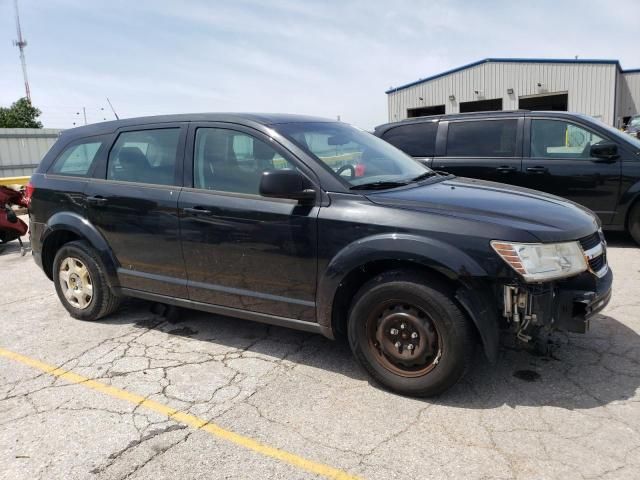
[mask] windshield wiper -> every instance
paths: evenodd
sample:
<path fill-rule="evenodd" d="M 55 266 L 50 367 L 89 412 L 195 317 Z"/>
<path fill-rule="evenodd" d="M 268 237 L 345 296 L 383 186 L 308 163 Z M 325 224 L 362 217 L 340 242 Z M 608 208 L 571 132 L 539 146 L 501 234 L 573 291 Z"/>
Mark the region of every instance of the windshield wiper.
<path fill-rule="evenodd" d="M 371 190 L 393 188 L 407 185 L 409 183 L 405 181 L 378 181 L 374 182 L 366 183 L 350 187 L 350 190 Z"/>
<path fill-rule="evenodd" d="M 435 171 L 429 171 L 411 179 L 412 180 L 409 181 L 414 182 L 420 181 L 437 175 L 439 174 Z"/>

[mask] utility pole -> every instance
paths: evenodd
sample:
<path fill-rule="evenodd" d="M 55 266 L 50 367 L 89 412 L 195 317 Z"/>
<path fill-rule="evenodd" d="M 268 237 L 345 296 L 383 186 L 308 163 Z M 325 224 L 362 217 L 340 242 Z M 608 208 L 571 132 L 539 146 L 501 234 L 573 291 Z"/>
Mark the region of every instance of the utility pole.
<path fill-rule="evenodd" d="M 18 39 L 12 43 L 19 48 L 21 64 L 22 66 L 24 80 L 26 95 L 27 99 L 31 102 L 31 98 L 29 85 L 28 81 L 26 65 L 26 61 L 24 53 L 24 49 L 27 45 L 27 41 L 23 39 L 21 29 L 19 15 L 18 4 L 18 0 L 14 0 L 17 35 Z"/>

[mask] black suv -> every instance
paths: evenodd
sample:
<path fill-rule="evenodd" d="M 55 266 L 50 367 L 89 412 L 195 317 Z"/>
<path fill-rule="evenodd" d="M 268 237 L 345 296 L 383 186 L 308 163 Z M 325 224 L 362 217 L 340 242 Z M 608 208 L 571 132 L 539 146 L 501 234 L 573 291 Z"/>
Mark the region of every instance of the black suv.
<path fill-rule="evenodd" d="M 566 198 L 589 208 L 599 216 L 605 230 L 628 230 L 636 241 L 640 244 L 640 141 L 588 116 L 563 112 L 522 111 L 486 112 L 417 118 L 383 125 L 375 128 L 375 134 L 436 170 L 442 170 L 461 176 L 506 183 L 542 191 Z"/>
<path fill-rule="evenodd" d="M 590 318 L 609 302 L 612 281 L 599 222 L 590 211 L 559 198 L 527 190 L 438 174 L 373 135 L 340 122 L 289 115 L 194 114 L 133 119 L 98 124 L 65 131 L 44 158 L 29 185 L 31 233 L 34 258 L 54 284 L 61 301 L 74 318 L 96 320 L 114 311 L 123 297 L 134 297 L 320 333 L 328 337 L 347 336 L 355 357 L 373 377 L 390 389 L 410 395 L 434 395 L 455 383 L 470 366 L 475 343 L 480 342 L 490 362 L 497 359 L 499 330 L 511 330 L 522 342 L 555 328 L 585 332 Z"/>

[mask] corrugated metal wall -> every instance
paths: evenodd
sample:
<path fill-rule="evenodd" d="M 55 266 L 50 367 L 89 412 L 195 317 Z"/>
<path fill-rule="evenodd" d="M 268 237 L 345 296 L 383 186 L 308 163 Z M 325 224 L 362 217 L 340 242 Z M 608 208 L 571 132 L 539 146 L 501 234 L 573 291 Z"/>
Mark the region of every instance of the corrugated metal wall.
<path fill-rule="evenodd" d="M 19 128 L 7 129 L 0 129 L 0 177 L 23 176 L 31 175 L 44 155 L 55 142 L 62 130 L 56 129 L 35 129 Z"/>
<path fill-rule="evenodd" d="M 609 124 L 615 124 L 617 64 L 588 64 L 489 62 L 478 65 L 388 94 L 389 108 L 389 121 L 395 121 L 407 118 L 407 109 L 444 104 L 446 113 L 459 113 L 459 103 L 484 99 L 502 98 L 504 110 L 518 109 L 518 97 L 555 93 L 568 93 L 568 110 L 594 116 Z M 508 94 L 506 89 L 514 89 L 514 94 Z M 450 95 L 456 96 L 454 101 L 449 100 Z M 474 94 L 477 89 L 479 95 Z"/>
<path fill-rule="evenodd" d="M 625 117 L 640 114 L 640 71 L 635 72 L 623 73 L 619 75 L 618 92 L 618 117 Z"/>

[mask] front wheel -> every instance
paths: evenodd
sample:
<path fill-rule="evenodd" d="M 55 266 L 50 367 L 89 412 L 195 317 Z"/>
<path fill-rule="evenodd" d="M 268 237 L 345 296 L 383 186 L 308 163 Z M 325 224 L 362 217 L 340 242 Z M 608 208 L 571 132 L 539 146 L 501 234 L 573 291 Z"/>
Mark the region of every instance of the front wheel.
<path fill-rule="evenodd" d="M 114 295 L 107 283 L 104 269 L 94 250 L 85 241 L 75 241 L 63 245 L 56 254 L 53 264 L 53 279 L 58 296 L 63 305 L 74 318 L 91 321 L 97 320 L 111 313 L 117 309 L 120 303 L 120 299 Z"/>
<path fill-rule="evenodd" d="M 474 347 L 474 329 L 445 287 L 436 280 L 409 272 L 394 271 L 381 274 L 364 285 L 354 300 L 349 318 L 348 331 L 349 343 L 356 358 L 372 377 L 387 388 L 401 394 L 423 397 L 437 395 L 454 385 L 464 374 L 471 364 Z"/>
<path fill-rule="evenodd" d="M 629 213 L 628 222 L 628 230 L 630 234 L 636 243 L 640 246 L 640 201 L 636 201 Z"/>

